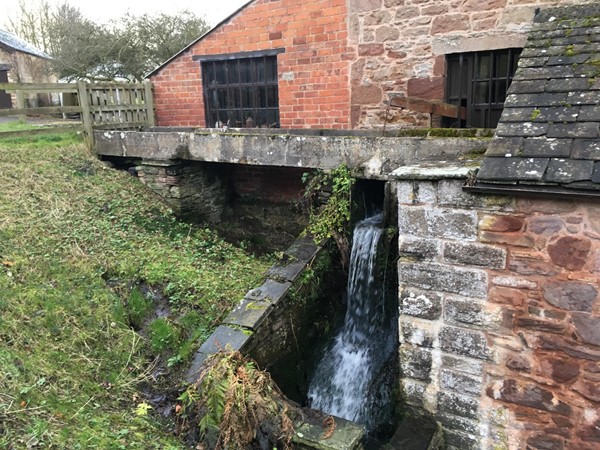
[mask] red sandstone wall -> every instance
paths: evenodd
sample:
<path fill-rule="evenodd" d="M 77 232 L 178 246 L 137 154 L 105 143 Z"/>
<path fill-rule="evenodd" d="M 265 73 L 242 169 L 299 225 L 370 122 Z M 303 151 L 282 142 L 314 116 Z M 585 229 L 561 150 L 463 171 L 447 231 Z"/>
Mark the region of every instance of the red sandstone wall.
<path fill-rule="evenodd" d="M 490 368 L 486 392 L 492 404 L 509 408 L 512 418 L 509 434 L 519 437 L 521 448 L 560 450 L 565 449 L 590 450 L 600 448 L 600 208 L 598 204 L 520 199 L 513 214 L 484 215 L 480 222 L 480 240 L 486 243 L 503 245 L 508 251 L 507 270 L 490 272 L 490 288 L 488 300 L 503 308 L 505 325 L 512 330 L 512 341 L 490 333 L 490 344 L 501 351 L 500 367 Z"/>
<path fill-rule="evenodd" d="M 445 55 L 452 53 L 519 47 L 523 45 L 537 8 L 596 2 L 598 0 L 349 0 L 349 44 L 357 52 L 351 67 L 352 128 L 374 128 L 388 122 L 388 127 L 429 126 L 429 115 L 398 109 L 386 110 L 389 95 L 412 96 L 434 100 L 444 99 Z"/>
<path fill-rule="evenodd" d="M 347 48 L 346 0 L 319 0 L 303 2 L 295 0 L 256 0 L 226 23 L 216 29 L 153 76 L 157 122 L 163 126 L 205 126 L 200 63 L 192 60 L 192 55 L 207 55 L 284 48 L 286 52 L 278 55 L 280 114 L 281 128 L 349 128 L 350 94 L 348 79 L 348 59 L 352 57 Z"/>

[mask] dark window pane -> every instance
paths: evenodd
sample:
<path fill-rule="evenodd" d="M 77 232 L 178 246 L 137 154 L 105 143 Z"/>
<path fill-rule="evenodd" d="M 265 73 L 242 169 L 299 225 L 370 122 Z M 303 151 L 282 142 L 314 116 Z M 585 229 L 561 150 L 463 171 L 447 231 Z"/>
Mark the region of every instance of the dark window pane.
<path fill-rule="evenodd" d="M 206 100 L 206 107 L 207 126 L 215 126 L 216 122 L 227 123 L 233 127 L 244 127 L 249 126 L 256 127 L 279 126 L 277 74 L 276 56 L 263 56 L 255 58 L 245 58 L 236 60 L 216 61 L 202 63 L 203 82 Z"/>
<path fill-rule="evenodd" d="M 235 84 L 239 83 L 239 76 L 238 61 L 230 61 L 227 68 L 228 72 L 228 83 L 231 84 Z"/>
<path fill-rule="evenodd" d="M 276 58 L 266 58 L 266 81 L 271 83 L 276 82 L 277 82 L 277 62 Z"/>
<path fill-rule="evenodd" d="M 240 83 L 249 83 L 251 79 L 250 70 L 250 60 L 246 59 L 239 61 L 240 77 Z"/>
<path fill-rule="evenodd" d="M 265 70 L 264 61 L 261 57 L 261 60 L 255 62 L 255 77 L 254 82 L 264 82 L 266 79 L 266 75 Z"/>
<path fill-rule="evenodd" d="M 499 80 L 498 83 L 498 96 L 495 100 L 496 103 L 502 103 L 506 100 L 507 88 L 507 81 L 505 80 Z"/>
<path fill-rule="evenodd" d="M 268 106 L 271 107 L 278 107 L 279 100 L 278 97 L 278 86 L 269 86 L 267 88 L 268 102 Z"/>
<path fill-rule="evenodd" d="M 270 128 L 274 127 L 278 127 L 278 123 L 279 119 L 278 110 L 273 109 L 269 109 L 268 112 L 268 127 Z"/>
<path fill-rule="evenodd" d="M 491 73 L 490 69 L 491 65 L 491 55 L 480 55 L 478 59 L 478 67 L 476 75 L 476 78 L 489 78 Z"/>
<path fill-rule="evenodd" d="M 475 83 L 474 95 L 475 99 L 475 103 L 480 104 L 489 102 L 489 94 L 490 84 L 487 80 L 483 82 L 479 82 Z"/>
<path fill-rule="evenodd" d="M 221 62 L 217 62 L 219 63 L 215 63 L 215 77 L 217 84 L 221 85 L 225 85 L 227 83 L 226 80 L 225 64 Z"/>
<path fill-rule="evenodd" d="M 257 104 L 259 108 L 265 108 L 268 106 L 267 101 L 267 91 L 266 87 L 259 87 L 257 90 L 258 95 Z"/>
<path fill-rule="evenodd" d="M 495 71 L 495 76 L 499 78 L 504 78 L 507 76 L 508 66 L 509 61 L 508 58 L 508 53 L 504 54 L 502 54 L 498 55 L 495 66 L 496 70 Z"/>

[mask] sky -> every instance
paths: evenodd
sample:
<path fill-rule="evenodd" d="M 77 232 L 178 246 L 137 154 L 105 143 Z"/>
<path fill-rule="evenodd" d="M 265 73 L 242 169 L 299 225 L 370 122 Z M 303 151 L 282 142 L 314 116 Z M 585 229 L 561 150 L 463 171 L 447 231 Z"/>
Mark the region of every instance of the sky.
<path fill-rule="evenodd" d="M 75 7 L 79 8 L 83 15 L 87 18 L 101 22 L 107 22 L 122 15 L 128 11 L 136 15 L 158 13 L 156 12 L 173 13 L 187 8 L 198 16 L 204 16 L 210 25 L 214 25 L 235 11 L 249 0 L 46 0 L 51 4 L 61 4 L 66 2 Z M 15 15 L 19 8 L 19 0 L 0 0 L 3 17 L 0 20 L 0 26 L 5 25 L 4 19 Z M 24 0 L 27 5 L 38 4 L 40 0 Z"/>

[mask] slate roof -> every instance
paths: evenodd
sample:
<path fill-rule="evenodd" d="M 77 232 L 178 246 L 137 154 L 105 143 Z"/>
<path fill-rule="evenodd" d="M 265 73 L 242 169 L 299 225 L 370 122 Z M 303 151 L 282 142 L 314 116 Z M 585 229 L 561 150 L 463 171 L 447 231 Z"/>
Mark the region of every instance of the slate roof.
<path fill-rule="evenodd" d="M 30 44 L 23 40 L 17 36 L 11 33 L 0 29 L 0 47 L 4 47 L 8 49 L 25 53 L 42 58 L 47 59 L 51 59 L 51 57 L 46 53 L 36 48 Z"/>
<path fill-rule="evenodd" d="M 496 133 L 489 146 L 477 177 L 476 187 L 503 185 L 514 190 L 552 191 L 560 193 L 593 192 L 600 196 L 600 5 L 562 7 L 546 9 L 537 14 L 525 48 L 522 53 Z"/>

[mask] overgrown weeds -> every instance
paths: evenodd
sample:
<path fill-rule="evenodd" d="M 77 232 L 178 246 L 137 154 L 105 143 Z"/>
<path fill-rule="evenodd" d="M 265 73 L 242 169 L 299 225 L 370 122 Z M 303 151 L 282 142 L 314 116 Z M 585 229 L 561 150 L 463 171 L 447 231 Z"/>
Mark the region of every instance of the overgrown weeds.
<path fill-rule="evenodd" d="M 352 189 L 355 181 L 347 167 L 341 166 L 331 171 L 323 171 L 319 170 L 303 176 L 303 180 L 306 185 L 304 197 L 309 208 L 310 216 L 307 231 L 312 235 L 316 242 L 322 243 L 328 239 L 333 238 L 339 248 L 342 264 L 347 267 L 350 249 L 349 238 L 349 225 L 351 216 L 352 196 Z"/>
<path fill-rule="evenodd" d="M 199 426 L 201 442 L 208 448 L 217 450 L 228 449 L 256 449 L 267 448 L 290 449 L 294 430 L 291 416 L 295 413 L 294 409 L 285 398 L 268 373 L 258 369 L 254 362 L 233 351 L 223 351 L 209 357 L 205 362 L 197 382 L 189 387 L 180 397 L 185 407 L 182 416 L 190 415 L 198 421 L 191 426 Z"/>
<path fill-rule="evenodd" d="M 171 434 L 175 426 L 166 424 L 152 408 L 139 407 L 148 404 L 139 390 L 140 383 L 156 383 L 156 363 L 167 358 L 173 370 L 181 365 L 241 296 L 258 282 L 271 260 L 255 258 L 223 240 L 212 230 L 183 223 L 154 195 L 128 174 L 110 170 L 88 153 L 75 135 L 64 135 L 52 143 L 32 139 L 26 142 L 0 142 L 0 448 L 89 449 L 184 449 L 182 442 Z M 148 291 L 135 291 L 141 286 L 150 286 L 165 296 L 170 314 L 141 335 L 137 330 L 146 324 L 156 302 Z"/>

